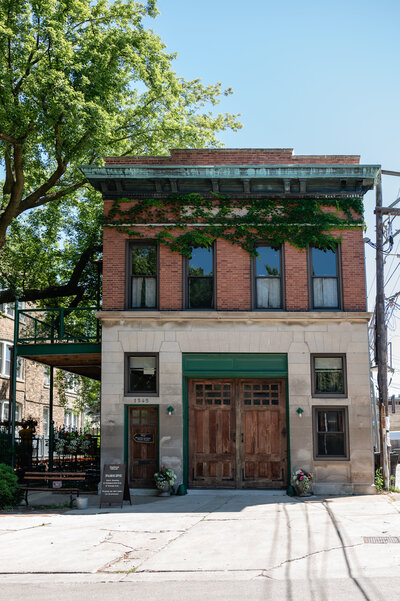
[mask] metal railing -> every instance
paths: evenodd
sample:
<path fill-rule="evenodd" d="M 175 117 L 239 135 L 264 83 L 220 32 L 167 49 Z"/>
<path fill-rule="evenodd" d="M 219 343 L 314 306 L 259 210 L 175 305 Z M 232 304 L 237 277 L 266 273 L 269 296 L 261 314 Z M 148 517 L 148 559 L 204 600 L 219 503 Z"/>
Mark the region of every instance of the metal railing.
<path fill-rule="evenodd" d="M 83 307 L 71 308 L 57 307 L 59 308 L 37 309 L 22 309 L 17 311 L 18 329 L 18 333 L 17 344 L 67 343 L 78 342 L 84 343 L 91 342 L 100 342 L 101 338 L 101 328 L 99 320 L 95 317 L 96 308 L 92 307 Z"/>

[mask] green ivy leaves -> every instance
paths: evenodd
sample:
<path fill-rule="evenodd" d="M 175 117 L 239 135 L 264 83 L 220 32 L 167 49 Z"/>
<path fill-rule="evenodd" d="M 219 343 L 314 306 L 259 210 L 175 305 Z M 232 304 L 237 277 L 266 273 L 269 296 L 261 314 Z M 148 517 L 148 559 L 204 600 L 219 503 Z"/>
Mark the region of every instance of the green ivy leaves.
<path fill-rule="evenodd" d="M 338 240 L 329 231 L 355 228 L 364 226 L 362 200 L 358 198 L 334 199 L 284 199 L 280 198 L 239 200 L 216 194 L 213 198 L 204 198 L 198 194 L 186 195 L 171 195 L 165 203 L 155 199 L 132 200 L 122 199 L 115 201 L 104 221 L 105 227 L 113 227 L 133 238 L 144 238 L 142 225 L 150 229 L 158 228 L 153 237 L 172 250 L 189 257 L 193 246 L 202 246 L 209 247 L 215 238 L 222 238 L 240 246 L 251 254 L 255 254 L 255 246 L 259 241 L 267 242 L 274 246 L 282 245 L 286 240 L 299 249 L 312 245 L 325 249 L 334 247 Z"/>

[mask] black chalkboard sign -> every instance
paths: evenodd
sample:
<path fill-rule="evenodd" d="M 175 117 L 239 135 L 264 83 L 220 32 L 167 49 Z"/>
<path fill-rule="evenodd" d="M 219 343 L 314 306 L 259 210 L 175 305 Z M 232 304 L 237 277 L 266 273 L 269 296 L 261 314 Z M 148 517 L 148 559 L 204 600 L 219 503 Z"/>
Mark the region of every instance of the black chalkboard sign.
<path fill-rule="evenodd" d="M 132 505 L 129 489 L 127 475 L 126 464 L 105 464 L 103 470 L 103 474 L 100 498 L 100 509 L 103 503 L 114 504 L 119 504 L 123 507 L 123 501 L 128 500 Z"/>
<path fill-rule="evenodd" d="M 133 437 L 134 441 L 140 443 L 151 443 L 154 441 L 154 437 L 153 434 L 143 434 L 136 433 Z"/>

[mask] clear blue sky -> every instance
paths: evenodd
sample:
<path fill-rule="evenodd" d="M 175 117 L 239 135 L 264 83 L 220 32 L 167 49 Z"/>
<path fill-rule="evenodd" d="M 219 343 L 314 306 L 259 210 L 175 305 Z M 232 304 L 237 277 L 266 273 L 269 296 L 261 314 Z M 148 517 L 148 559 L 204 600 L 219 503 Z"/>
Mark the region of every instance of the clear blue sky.
<path fill-rule="evenodd" d="M 400 2 L 395 0 L 321 0 L 287 1 L 254 0 L 250 2 L 235 0 L 158 0 L 161 15 L 149 24 L 161 37 L 169 51 L 179 53 L 175 63 L 176 72 L 187 79 L 200 78 L 206 83 L 222 82 L 223 86 L 233 88 L 235 94 L 224 99 L 218 107 L 221 112 L 241 113 L 243 129 L 238 132 L 221 134 L 221 140 L 229 147 L 293 147 L 296 154 L 360 154 L 362 163 L 381 164 L 385 169 L 400 170 L 400 125 L 399 114 L 400 92 L 399 64 L 400 52 Z M 384 204 L 390 204 L 399 194 L 400 178 L 384 177 Z M 374 303 L 374 251 L 367 249 L 368 289 L 370 293 L 370 308 Z M 366 196 L 367 235 L 375 241 L 373 208 L 374 192 Z M 391 333 L 395 350 L 395 366 L 400 370 L 400 328 Z M 400 266 L 386 289 L 387 295 L 400 290 Z M 388 278 L 400 260 L 389 258 L 387 265 Z M 400 393 L 400 377 L 396 375 L 392 392 Z M 400 234 L 396 239 L 395 249 L 400 253 Z M 396 218 L 393 226 L 400 229 L 400 218 Z"/>

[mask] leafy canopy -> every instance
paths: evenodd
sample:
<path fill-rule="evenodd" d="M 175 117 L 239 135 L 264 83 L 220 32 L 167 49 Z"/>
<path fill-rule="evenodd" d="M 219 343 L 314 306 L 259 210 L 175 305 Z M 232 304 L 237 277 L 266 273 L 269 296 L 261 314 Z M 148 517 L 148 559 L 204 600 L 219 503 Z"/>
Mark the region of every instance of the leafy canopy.
<path fill-rule="evenodd" d="M 79 168 L 79 164 L 101 164 L 104 155 L 165 154 L 170 147 L 193 147 L 218 146 L 217 133 L 228 128 L 235 130 L 240 127 L 236 116 L 211 112 L 222 96 L 232 92 L 219 84 L 203 85 L 200 80 L 187 81 L 177 76 L 172 67 L 174 55 L 167 53 L 161 39 L 144 25 L 144 20 L 157 14 L 156 1 L 140 2 L 133 0 L 0 0 L 0 171 L 5 173 L 0 198 L 0 248 L 5 246 L 7 232 L 11 241 L 5 257 L 0 256 L 0 262 L 7 266 L 0 275 L 3 287 L 19 293 L 22 299 L 30 287 L 49 287 L 69 283 L 76 262 L 86 250 L 90 256 L 98 252 L 99 222 L 91 219 L 101 206 L 100 195 L 88 190 Z M 60 290 L 60 296 L 73 295 L 86 274 L 84 268 L 68 290 Z M 35 256 L 34 270 L 42 273 L 32 276 L 31 264 Z M 22 230 L 25 238 L 25 248 L 21 247 Z M 49 288 L 48 295 L 54 297 L 57 292 Z M 79 204 L 88 206 L 88 216 Z M 15 219 L 23 214 L 25 219 L 16 223 Z M 0 302 L 9 298 L 0 292 Z"/>

